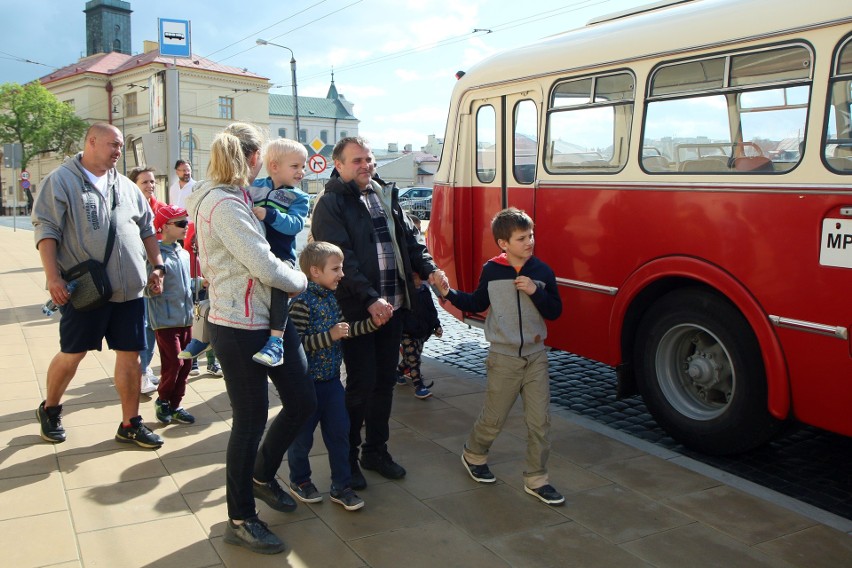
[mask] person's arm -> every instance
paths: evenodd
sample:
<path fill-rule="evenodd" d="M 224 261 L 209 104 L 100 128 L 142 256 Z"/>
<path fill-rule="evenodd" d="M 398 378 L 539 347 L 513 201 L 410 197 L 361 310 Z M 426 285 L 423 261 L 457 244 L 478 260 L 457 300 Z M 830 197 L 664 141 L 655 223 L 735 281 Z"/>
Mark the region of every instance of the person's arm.
<path fill-rule="evenodd" d="M 64 305 L 71 298 L 66 288 L 67 282 L 62 278 L 60 269 L 57 263 L 57 248 L 58 244 L 56 240 L 52 238 L 45 238 L 38 242 L 38 251 L 45 274 L 47 284 L 47 288 L 51 298 L 56 305 Z"/>
<path fill-rule="evenodd" d="M 142 239 L 146 250 L 147 259 L 150 266 L 154 267 L 158 265 L 163 265 L 163 260 L 158 241 L 155 235 L 151 235 Z M 162 293 L 165 274 L 163 269 L 153 269 L 149 274 L 147 286 L 153 296 Z"/>
<path fill-rule="evenodd" d="M 330 347 L 334 341 L 332 337 L 331 330 L 314 334 L 304 334 L 307 328 L 311 319 L 310 309 L 306 303 L 298 299 L 291 302 L 289 310 L 289 315 L 297 329 L 302 339 L 302 346 L 306 352 L 312 352 L 324 348 Z"/>
<path fill-rule="evenodd" d="M 271 228 L 283 234 L 288 235 L 295 236 L 304 228 L 308 210 L 308 195 L 301 192 L 293 192 L 296 197 L 288 208 L 287 213 L 284 213 L 270 206 L 266 206 L 266 215 L 263 221 Z"/>
<path fill-rule="evenodd" d="M 34 229 L 35 242 L 45 274 L 47 289 L 52 300 L 58 305 L 64 305 L 71 296 L 66 289 L 67 282 L 62 278 L 61 271 L 57 261 L 59 243 L 63 235 L 62 229 L 67 208 L 67 196 L 53 175 L 49 175 L 42 183 L 42 187 L 36 196 L 31 216 Z"/>
<path fill-rule="evenodd" d="M 446 290 L 445 297 L 456 307 L 464 311 L 474 313 L 481 313 L 490 306 L 490 299 L 488 291 L 488 282 L 494 278 L 493 267 L 490 262 L 484 265 L 477 288 L 473 293 L 467 293 L 452 289 Z"/>
<path fill-rule="evenodd" d="M 527 293 L 543 318 L 549 320 L 554 320 L 560 316 L 562 312 L 562 302 L 558 290 L 554 274 L 547 266 L 542 263 L 542 268 L 536 276 L 542 276 L 541 280 L 536 279 L 532 280 L 533 285 L 535 288 L 531 294 Z"/>
<path fill-rule="evenodd" d="M 367 334 L 375 331 L 380 328 L 374 323 L 373 318 L 366 318 L 349 324 L 349 334 L 345 337 L 349 338 Z"/>

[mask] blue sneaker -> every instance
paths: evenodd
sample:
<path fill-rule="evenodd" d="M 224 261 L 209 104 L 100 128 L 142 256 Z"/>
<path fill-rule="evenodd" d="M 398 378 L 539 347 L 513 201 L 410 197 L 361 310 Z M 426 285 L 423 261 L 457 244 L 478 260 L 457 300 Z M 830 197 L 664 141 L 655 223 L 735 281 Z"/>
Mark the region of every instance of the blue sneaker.
<path fill-rule="evenodd" d="M 169 402 L 160 400 L 159 398 L 155 400 L 155 414 L 158 421 L 163 424 L 167 425 L 171 423 L 173 411 L 171 410 Z"/>
<path fill-rule="evenodd" d="M 416 386 L 414 393 L 416 398 L 420 399 L 424 399 L 428 398 L 432 396 L 432 394 L 429 389 L 421 384 L 422 385 Z"/>
<path fill-rule="evenodd" d="M 205 343 L 193 338 L 182 352 L 178 353 L 178 358 L 183 360 L 190 359 L 194 359 L 211 349 L 210 343 Z"/>
<path fill-rule="evenodd" d="M 270 337 L 264 346 L 260 351 L 253 355 L 252 359 L 256 362 L 269 367 L 276 367 L 282 365 L 284 356 L 283 343 L 282 338 Z"/>
<path fill-rule="evenodd" d="M 401 386 L 407 384 L 406 376 L 398 372 L 397 377 L 396 384 Z"/>

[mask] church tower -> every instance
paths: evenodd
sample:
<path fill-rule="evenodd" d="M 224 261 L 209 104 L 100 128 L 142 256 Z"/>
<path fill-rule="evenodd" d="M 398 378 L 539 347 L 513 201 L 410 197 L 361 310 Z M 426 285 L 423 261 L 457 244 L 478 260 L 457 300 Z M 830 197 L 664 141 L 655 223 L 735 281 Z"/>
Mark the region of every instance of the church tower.
<path fill-rule="evenodd" d="M 87 57 L 98 53 L 108 53 L 114 51 L 125 54 L 131 54 L 131 11 L 129 2 L 118 0 L 91 0 L 86 3 L 85 11 L 86 17 L 86 35 Z"/>

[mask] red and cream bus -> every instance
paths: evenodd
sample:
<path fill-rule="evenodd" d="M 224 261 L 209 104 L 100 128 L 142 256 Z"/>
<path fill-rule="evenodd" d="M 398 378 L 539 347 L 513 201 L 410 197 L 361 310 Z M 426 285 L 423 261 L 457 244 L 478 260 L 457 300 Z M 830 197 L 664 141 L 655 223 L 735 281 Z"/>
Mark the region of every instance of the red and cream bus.
<path fill-rule="evenodd" d="M 835 0 L 696 0 L 666 3 L 593 21 L 584 27 L 488 59 L 460 76 L 452 96 L 442 158 L 436 178 L 428 239 L 431 252 L 457 289 L 473 291 L 483 263 L 498 252 L 490 232 L 490 218 L 507 205 L 525 209 L 535 220 L 536 254 L 555 270 L 565 308 L 562 317 L 550 325 L 548 344 L 616 367 L 621 396 L 640 393 L 656 420 L 677 440 L 708 453 L 738 453 L 769 440 L 789 418 L 852 436 L 852 120 L 852 4 Z M 460 318 L 474 323 L 481 315 L 454 312 Z"/>

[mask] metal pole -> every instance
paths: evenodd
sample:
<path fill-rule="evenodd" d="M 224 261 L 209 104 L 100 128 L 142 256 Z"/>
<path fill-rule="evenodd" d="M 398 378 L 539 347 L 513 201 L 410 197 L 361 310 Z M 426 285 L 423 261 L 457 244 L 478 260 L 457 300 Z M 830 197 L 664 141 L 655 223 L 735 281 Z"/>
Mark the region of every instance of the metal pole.
<path fill-rule="evenodd" d="M 296 136 L 295 138 L 297 142 L 301 142 L 300 124 L 298 100 L 296 72 L 296 61 L 291 49 L 291 61 L 292 87 L 294 102 L 294 108 L 296 131 Z"/>

